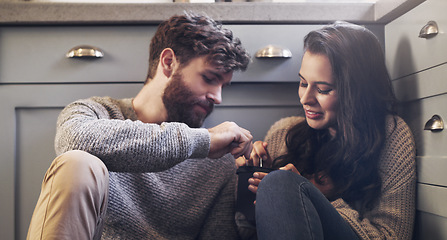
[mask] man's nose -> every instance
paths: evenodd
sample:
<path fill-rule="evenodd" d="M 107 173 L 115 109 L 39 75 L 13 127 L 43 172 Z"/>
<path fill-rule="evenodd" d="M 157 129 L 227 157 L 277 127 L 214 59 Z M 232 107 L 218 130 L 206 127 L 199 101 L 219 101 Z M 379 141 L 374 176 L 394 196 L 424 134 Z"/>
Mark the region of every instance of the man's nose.
<path fill-rule="evenodd" d="M 220 104 L 222 101 L 222 95 L 221 97 L 222 87 L 219 86 L 212 89 L 207 93 L 207 99 L 211 100 L 214 104 Z"/>

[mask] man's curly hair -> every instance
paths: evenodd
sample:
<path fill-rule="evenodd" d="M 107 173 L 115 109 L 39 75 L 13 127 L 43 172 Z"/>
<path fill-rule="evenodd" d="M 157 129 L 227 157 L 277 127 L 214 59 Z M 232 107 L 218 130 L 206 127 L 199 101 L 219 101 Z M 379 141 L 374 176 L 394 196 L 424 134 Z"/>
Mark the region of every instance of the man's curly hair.
<path fill-rule="evenodd" d="M 165 21 L 160 24 L 150 44 L 149 70 L 147 78 L 147 82 L 154 77 L 158 65 L 161 52 L 166 48 L 170 48 L 174 51 L 181 66 L 187 65 L 192 59 L 203 56 L 206 56 L 208 62 L 219 67 L 226 72 L 238 70 L 245 71 L 251 58 L 243 47 L 239 39 L 234 37 L 232 31 L 223 27 L 208 16 L 199 15 L 190 12 L 180 16 L 176 15 Z"/>

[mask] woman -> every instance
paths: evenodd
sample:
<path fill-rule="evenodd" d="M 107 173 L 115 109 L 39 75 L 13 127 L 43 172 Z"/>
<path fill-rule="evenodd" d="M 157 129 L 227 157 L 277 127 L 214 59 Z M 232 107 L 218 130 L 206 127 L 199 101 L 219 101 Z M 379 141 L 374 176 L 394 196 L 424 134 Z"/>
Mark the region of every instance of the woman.
<path fill-rule="evenodd" d="M 394 113 L 395 98 L 384 60 L 383 51 L 375 35 L 364 27 L 344 22 L 338 22 L 309 33 L 304 40 L 304 54 L 300 71 L 299 97 L 305 113 L 305 117 L 292 117 L 283 119 L 274 124 L 269 131 L 264 142 L 256 142 L 250 158 L 245 164 L 258 165 L 261 157 L 264 161 L 264 165 L 290 171 L 274 171 L 270 173 L 255 173 L 249 181 L 249 189 L 256 194 L 256 220 L 258 239 L 411 239 L 415 212 L 415 144 L 410 130 L 404 121 Z"/>

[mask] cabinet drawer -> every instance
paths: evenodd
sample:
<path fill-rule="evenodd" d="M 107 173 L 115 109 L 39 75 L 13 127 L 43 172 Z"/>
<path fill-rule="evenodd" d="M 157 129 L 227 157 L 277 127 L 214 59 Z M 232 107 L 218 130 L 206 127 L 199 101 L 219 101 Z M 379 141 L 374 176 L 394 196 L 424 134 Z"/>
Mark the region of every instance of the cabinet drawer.
<path fill-rule="evenodd" d="M 301 63 L 301 59 L 303 54 L 303 40 L 305 35 L 311 31 L 320 28 L 322 25 L 228 25 L 227 27 L 233 31 L 234 35 L 240 38 L 243 45 L 249 52 L 252 58 L 252 61 L 245 72 L 238 72 L 234 74 L 233 81 L 262 82 L 289 82 L 298 81 L 298 74 Z M 290 50 L 292 54 L 292 58 L 255 58 L 256 52 L 268 45 L 277 45 Z"/>
<path fill-rule="evenodd" d="M 441 131 L 435 132 L 428 130 L 424 130 L 424 127 L 427 121 L 434 115 L 438 115 L 443 119 L 444 123 L 447 119 L 447 108 L 443 107 L 447 101 L 447 94 L 442 94 L 405 103 L 402 106 L 401 115 L 407 123 L 413 132 L 416 143 L 418 156 L 447 156 L 447 150 L 446 146 L 447 142 L 447 128 Z"/>
<path fill-rule="evenodd" d="M 436 186 L 423 184 L 417 184 L 417 211 L 415 227 L 415 239 L 420 240 L 430 239 L 437 240 L 446 239 L 447 235 L 446 227 L 447 225 L 447 210 L 445 207 L 445 199 L 447 199 L 447 188 L 443 187 Z"/>
<path fill-rule="evenodd" d="M 419 183 L 432 184 L 432 185 L 443 186 L 447 187 L 447 173 L 446 175 L 447 167 L 447 156 L 438 157 L 426 156 L 417 156 L 417 178 Z"/>
<path fill-rule="evenodd" d="M 388 68 L 392 79 L 394 79 L 435 66 L 439 64 L 447 62 L 447 15 L 445 11 L 447 8 L 447 1 L 443 0 L 427 0 L 412 10 L 385 26 L 386 42 L 386 56 Z M 436 21 L 439 28 L 439 33 L 434 37 L 426 39 L 418 37 L 420 30 L 430 21 Z"/>
<path fill-rule="evenodd" d="M 233 31 L 234 35 L 240 38 L 244 46 L 249 52 L 252 57 L 252 61 L 245 72 L 238 72 L 234 74 L 233 81 L 256 82 L 294 82 L 299 80 L 298 74 L 301 64 L 303 53 L 303 44 L 304 38 L 310 31 L 318 29 L 325 25 L 303 24 L 284 25 L 265 24 L 263 25 L 257 24 L 255 25 L 227 25 L 227 27 Z M 292 58 L 255 58 L 256 52 L 268 45 L 277 45 L 290 50 L 292 54 Z M 364 25 L 376 35 L 383 46 L 384 36 L 384 27 L 381 25 Z"/>
<path fill-rule="evenodd" d="M 447 217 L 447 209 L 445 206 L 445 199 L 447 199 L 447 188 L 423 184 L 417 184 L 417 210 L 423 212 L 429 213 L 444 217 Z"/>
<path fill-rule="evenodd" d="M 445 93 L 447 92 L 447 63 L 432 68 L 431 69 L 412 74 L 405 77 L 394 80 L 392 82 L 396 95 L 399 101 L 403 102 L 407 102 L 430 97 Z"/>
<path fill-rule="evenodd" d="M 433 214 L 422 212 L 417 212 L 416 219 L 415 227 L 414 240 L 443 240 L 447 239 L 447 218 L 443 217 Z"/>
<path fill-rule="evenodd" d="M 148 67 L 149 41 L 157 28 L 153 26 L 32 26 L 30 27 L 0 27 L 0 83 L 26 83 L 47 82 L 51 83 L 64 82 L 106 82 L 145 81 Z M 80 45 L 89 45 L 100 48 L 104 53 L 104 57 L 87 59 L 75 58 L 68 58 L 64 55 L 72 48 Z"/>
<path fill-rule="evenodd" d="M 444 80 L 447 75 L 447 63 L 443 65 L 402 78 L 393 81 L 393 85 L 396 95 L 401 102 L 400 108 L 400 113 L 410 127 L 416 140 L 418 156 L 447 156 L 447 150 L 445 146 L 447 143 L 447 128 L 442 131 L 434 132 L 428 130 L 424 130 L 425 123 L 434 115 L 439 115 L 445 122 L 447 119 L 447 110 L 444 106 L 447 101 L 447 82 Z"/>

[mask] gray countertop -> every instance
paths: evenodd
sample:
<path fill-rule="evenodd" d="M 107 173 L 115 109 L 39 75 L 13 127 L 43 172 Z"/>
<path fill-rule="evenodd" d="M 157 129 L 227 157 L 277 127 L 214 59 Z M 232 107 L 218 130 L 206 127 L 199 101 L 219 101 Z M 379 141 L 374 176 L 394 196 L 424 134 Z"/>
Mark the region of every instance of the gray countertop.
<path fill-rule="evenodd" d="M 0 1 L 0 25 L 21 24 L 144 24 L 158 23 L 175 14 L 180 14 L 186 10 L 190 10 L 201 13 L 205 13 L 217 20 L 226 23 L 323 23 L 338 20 L 343 20 L 358 23 L 387 23 L 426 0 L 380 0 L 375 3 L 369 2 L 361 2 L 357 3 L 349 2 L 342 3 L 316 2 L 279 3 L 275 2 L 229 2 L 207 3 L 65 3 L 5 1 Z"/>

